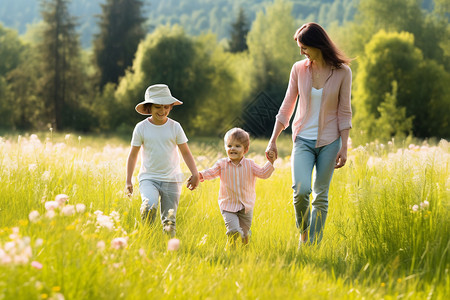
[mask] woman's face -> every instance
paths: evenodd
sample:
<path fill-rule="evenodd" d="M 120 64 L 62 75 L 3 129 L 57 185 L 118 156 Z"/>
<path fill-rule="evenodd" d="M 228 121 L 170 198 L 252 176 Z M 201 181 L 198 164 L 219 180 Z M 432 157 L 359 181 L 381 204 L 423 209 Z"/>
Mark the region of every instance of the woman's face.
<path fill-rule="evenodd" d="M 305 55 L 310 61 L 313 61 L 318 59 L 321 57 L 321 53 L 320 49 L 308 46 L 305 45 L 298 41 L 297 42 L 298 46 L 300 47 L 300 51 L 301 55 Z"/>

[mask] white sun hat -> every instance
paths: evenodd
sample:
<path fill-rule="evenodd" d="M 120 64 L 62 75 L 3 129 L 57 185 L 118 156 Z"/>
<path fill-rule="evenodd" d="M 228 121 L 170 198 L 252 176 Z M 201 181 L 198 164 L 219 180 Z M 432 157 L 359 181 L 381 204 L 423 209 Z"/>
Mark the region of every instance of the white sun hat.
<path fill-rule="evenodd" d="M 184 103 L 173 97 L 167 85 L 163 84 L 156 84 L 150 86 L 146 89 L 145 96 L 145 100 L 136 105 L 135 109 L 139 113 L 143 115 L 152 115 L 148 111 L 144 110 L 144 104 L 150 103 L 162 105 L 169 105 L 171 104 L 176 105 L 180 105 Z"/>

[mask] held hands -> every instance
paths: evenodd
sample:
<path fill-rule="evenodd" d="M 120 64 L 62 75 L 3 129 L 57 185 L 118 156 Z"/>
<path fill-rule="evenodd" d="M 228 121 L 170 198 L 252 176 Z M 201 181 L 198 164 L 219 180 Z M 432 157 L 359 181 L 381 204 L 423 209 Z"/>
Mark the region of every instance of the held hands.
<path fill-rule="evenodd" d="M 266 154 L 266 158 L 273 164 L 276 159 L 277 159 L 278 155 L 277 147 L 275 143 L 269 143 L 269 144 L 266 149 L 265 154 Z"/>
<path fill-rule="evenodd" d="M 272 150 L 271 150 L 267 153 L 266 154 L 267 159 L 272 163 L 270 164 L 273 164 L 276 158 L 276 155 L 274 151 Z"/>
<path fill-rule="evenodd" d="M 186 187 L 192 191 L 193 190 L 198 186 L 200 178 L 198 173 L 190 176 L 187 182 Z"/>

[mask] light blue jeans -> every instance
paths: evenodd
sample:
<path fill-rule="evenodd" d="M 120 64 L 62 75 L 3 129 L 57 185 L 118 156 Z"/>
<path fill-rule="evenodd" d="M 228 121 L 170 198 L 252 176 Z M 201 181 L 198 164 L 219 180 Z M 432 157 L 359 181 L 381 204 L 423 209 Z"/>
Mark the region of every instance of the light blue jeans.
<path fill-rule="evenodd" d="M 170 220 L 171 224 L 175 225 L 176 221 L 176 214 L 180 196 L 182 183 L 174 182 L 167 182 L 155 180 L 144 179 L 139 182 L 139 188 L 142 200 L 141 211 L 145 209 L 148 214 L 148 210 L 158 208 L 159 198 L 161 198 L 161 207 L 160 211 L 161 219 L 162 224 L 165 225 L 169 223 Z M 173 214 L 169 216 L 169 210 L 173 208 Z"/>
<path fill-rule="evenodd" d="M 293 187 L 293 201 L 296 217 L 296 224 L 303 234 L 309 229 L 309 234 L 308 241 L 311 243 L 318 243 L 321 241 L 328 210 L 328 193 L 334 169 L 336 158 L 341 146 L 341 139 L 339 138 L 330 144 L 317 148 L 315 146 L 317 140 L 309 140 L 301 138 L 297 136 L 295 140 L 291 156 Z M 313 168 L 315 173 L 313 184 L 313 188 L 311 191 L 311 187 Z M 310 211 L 310 195 L 313 191 L 313 198 Z"/>

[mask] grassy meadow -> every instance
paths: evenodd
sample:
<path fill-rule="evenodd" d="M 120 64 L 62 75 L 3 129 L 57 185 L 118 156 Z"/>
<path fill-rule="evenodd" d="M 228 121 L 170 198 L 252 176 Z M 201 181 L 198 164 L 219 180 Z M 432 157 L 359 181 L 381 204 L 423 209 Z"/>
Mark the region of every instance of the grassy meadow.
<path fill-rule="evenodd" d="M 53 135 L 49 132 L 35 135 L 4 136 L 0 142 L 0 299 L 342 299 L 446 299 L 450 293 L 450 197 L 449 144 L 444 140 L 434 145 L 370 144 L 349 150 L 349 161 L 345 167 L 336 171 L 331 185 L 329 212 L 323 240 L 319 246 L 307 246 L 297 249 L 299 234 L 295 226 L 289 159 L 291 143 L 287 135 L 279 142 L 280 157 L 275 164 L 276 170 L 269 179 L 257 181 L 257 197 L 252 228 L 252 237 L 248 246 L 226 251 L 225 227 L 217 204 L 219 180 L 203 182 L 194 192 L 183 188 L 177 219 L 177 238 L 181 243 L 179 250 L 168 250 L 169 238 L 163 234 L 161 225 L 144 226 L 139 217 L 140 198 L 136 181 L 135 193 L 130 199 L 125 193 L 125 168 L 129 147 L 129 141 L 91 136 Z M 194 140 L 189 143 L 200 170 L 213 164 L 217 158 L 223 156 L 222 141 L 218 140 Z M 262 165 L 266 141 L 256 140 L 251 142 L 249 156 Z M 182 164 L 188 178 L 187 167 Z"/>

